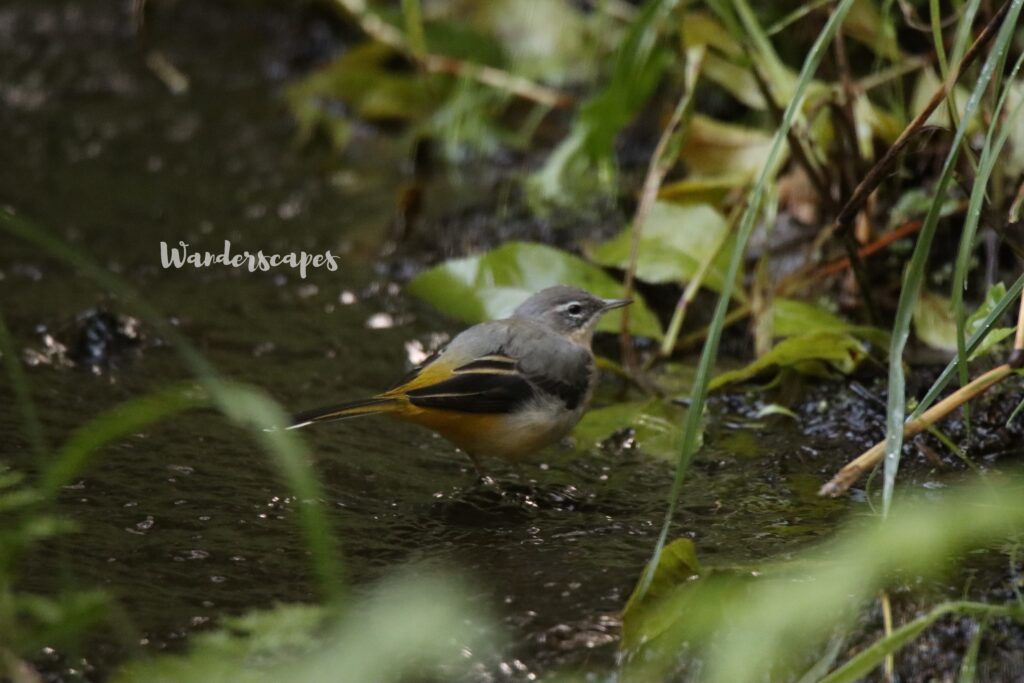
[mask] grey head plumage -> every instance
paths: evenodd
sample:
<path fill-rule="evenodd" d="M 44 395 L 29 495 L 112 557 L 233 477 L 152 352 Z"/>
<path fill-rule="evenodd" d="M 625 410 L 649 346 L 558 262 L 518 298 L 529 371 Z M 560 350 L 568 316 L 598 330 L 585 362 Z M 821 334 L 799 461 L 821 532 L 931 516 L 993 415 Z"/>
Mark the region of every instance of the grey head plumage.
<path fill-rule="evenodd" d="M 630 299 L 603 299 L 577 287 L 558 285 L 541 290 L 534 294 L 515 309 L 512 317 L 529 320 L 547 327 L 558 334 L 580 342 L 589 342 L 593 330 L 601 316 L 608 311 L 631 303 Z"/>

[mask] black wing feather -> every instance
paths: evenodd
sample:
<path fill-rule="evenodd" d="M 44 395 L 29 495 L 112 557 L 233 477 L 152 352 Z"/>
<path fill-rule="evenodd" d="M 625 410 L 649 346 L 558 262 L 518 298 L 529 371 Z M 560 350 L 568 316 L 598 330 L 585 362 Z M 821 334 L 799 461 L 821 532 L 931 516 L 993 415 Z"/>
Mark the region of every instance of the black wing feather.
<path fill-rule="evenodd" d="M 469 373 L 458 375 L 433 385 L 412 390 L 406 393 L 411 404 L 421 407 L 473 413 L 506 413 L 513 412 L 520 406 L 535 396 L 535 389 L 525 378 L 518 374 L 504 373 Z"/>

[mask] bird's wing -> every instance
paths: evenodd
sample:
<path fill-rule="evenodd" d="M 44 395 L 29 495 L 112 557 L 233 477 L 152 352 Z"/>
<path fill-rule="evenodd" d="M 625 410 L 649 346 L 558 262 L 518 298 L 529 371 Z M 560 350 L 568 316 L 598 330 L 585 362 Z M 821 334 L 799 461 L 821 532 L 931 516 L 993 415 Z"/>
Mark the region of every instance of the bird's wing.
<path fill-rule="evenodd" d="M 590 361 L 589 353 L 545 330 L 529 323 L 506 320 L 478 325 L 455 338 L 450 344 L 411 372 L 396 386 L 380 396 L 385 397 L 404 396 L 417 407 L 476 413 L 511 413 L 530 400 L 547 395 L 559 396 L 571 410 L 579 404 L 589 385 L 589 369 L 580 375 L 579 360 Z M 564 361 L 570 357 L 576 368 L 565 368 Z"/>

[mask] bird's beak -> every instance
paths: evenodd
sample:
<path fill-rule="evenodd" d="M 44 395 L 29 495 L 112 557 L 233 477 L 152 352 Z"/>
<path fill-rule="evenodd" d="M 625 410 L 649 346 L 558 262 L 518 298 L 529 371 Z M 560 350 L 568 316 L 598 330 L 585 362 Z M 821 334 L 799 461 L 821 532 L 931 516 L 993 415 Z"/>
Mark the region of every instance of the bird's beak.
<path fill-rule="evenodd" d="M 603 305 L 602 312 L 626 306 L 632 303 L 632 299 L 603 299 Z"/>

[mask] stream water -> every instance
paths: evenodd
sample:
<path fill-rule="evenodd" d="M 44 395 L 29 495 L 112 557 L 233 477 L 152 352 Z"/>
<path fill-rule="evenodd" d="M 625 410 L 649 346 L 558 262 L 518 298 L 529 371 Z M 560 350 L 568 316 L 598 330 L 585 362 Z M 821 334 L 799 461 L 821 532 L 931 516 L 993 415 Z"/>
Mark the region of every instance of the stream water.
<path fill-rule="evenodd" d="M 405 163 L 395 136 L 364 128 L 342 159 L 297 151 L 280 88 L 323 39 L 321 19 L 247 4 L 180 2 L 156 10 L 159 21 L 139 37 L 131 24 L 127 3 L 11 1 L 0 7 L 0 198 L 137 286 L 227 376 L 261 387 L 291 410 L 359 397 L 388 385 L 408 367 L 410 341 L 425 346 L 459 326 L 402 293 L 402 262 L 383 256 Z M 411 562 L 455 567 L 472 577 L 477 597 L 500 617 L 507 635 L 502 661 L 480 661 L 490 680 L 527 680 L 564 667 L 612 665 L 616 646 L 617 616 L 652 549 L 672 478 L 671 464 L 619 443 L 573 455 L 553 448 L 519 468 L 491 463 L 491 473 L 521 495 L 501 501 L 479 487 L 466 460 L 428 432 L 373 418 L 307 430 L 349 578 L 359 589 Z M 79 529 L 35 556 L 23 588 L 44 591 L 60 582 L 105 589 L 122 606 L 131 636 L 99 634 L 83 652 L 41 652 L 38 663 L 50 680 L 101 679 L 128 656 L 181 649 L 189 634 L 216 624 L 217 615 L 317 598 L 308 555 L 297 530 L 295 504 L 258 447 L 215 415 L 191 412 L 103 448 L 102 457 L 61 496 L 60 509 Z M 714 428 L 689 477 L 673 535 L 693 537 L 704 562 L 731 563 L 784 555 L 822 536 L 864 503 L 818 499 L 814 491 L 835 468 L 877 437 L 881 418 L 844 390 L 827 401 L 815 397 L 800 408 L 801 420 L 754 420 L 733 401 L 714 404 Z M 0 247 L 0 306 L 24 356 L 45 432 L 52 445 L 102 410 L 189 376 L 174 351 L 143 325 L 140 339 L 93 370 L 66 364 L 49 337 L 74 351 L 93 310 L 127 313 L 118 299 L 83 280 L 67 267 L 6 236 Z M 336 253 L 339 270 L 311 269 L 306 280 L 287 269 L 253 273 L 216 265 L 202 269 L 162 269 L 160 241 L 219 253 L 228 239 L 234 251 Z M 0 460 L 20 469 L 35 471 L 9 391 L 0 390 Z M 479 178 L 435 179 L 430 210 L 442 214 L 480 203 Z M 173 95 L 147 64 L 155 49 L 190 79 L 187 94 Z M 472 230 L 500 240 L 500 217 L 480 213 Z"/>

